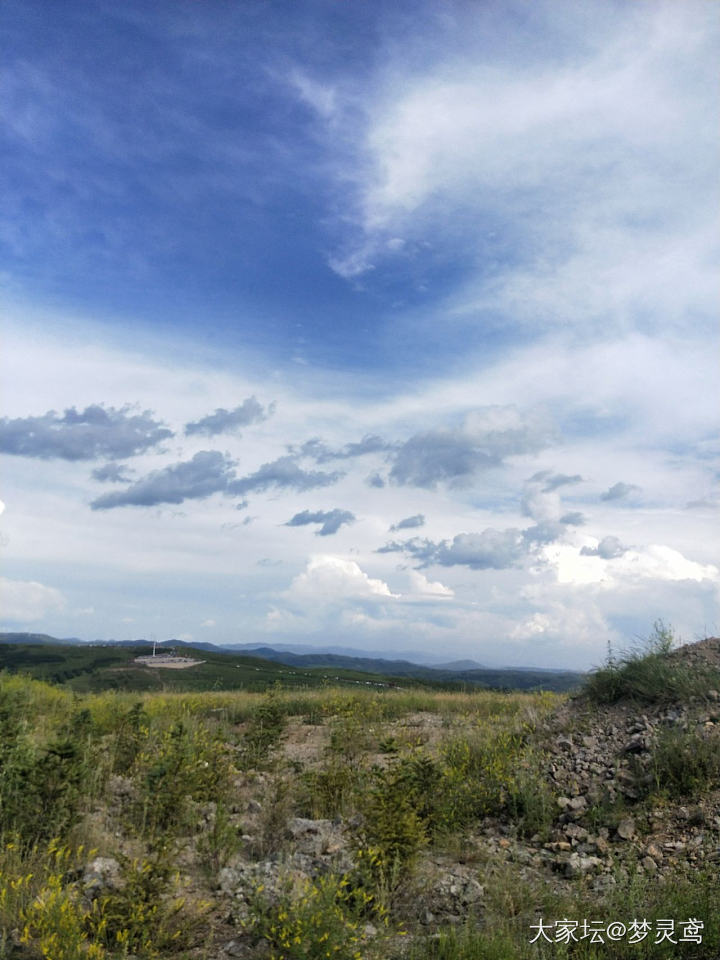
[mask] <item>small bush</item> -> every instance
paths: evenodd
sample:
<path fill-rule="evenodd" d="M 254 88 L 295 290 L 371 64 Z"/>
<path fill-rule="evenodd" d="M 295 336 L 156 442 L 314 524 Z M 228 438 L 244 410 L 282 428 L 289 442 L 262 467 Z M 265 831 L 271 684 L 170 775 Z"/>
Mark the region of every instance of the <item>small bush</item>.
<path fill-rule="evenodd" d="M 218 872 L 225 866 L 239 850 L 241 846 L 241 832 L 239 827 L 231 820 L 226 803 L 221 800 L 216 806 L 209 828 L 198 840 L 198 851 L 203 868 L 210 879 L 217 876 Z"/>
<path fill-rule="evenodd" d="M 71 738 L 51 741 L 45 748 L 34 746 L 23 727 L 6 720 L 0 733 L 0 834 L 17 836 L 23 842 L 31 844 L 68 830 L 79 818 L 81 808 L 92 795 L 90 776 L 92 770 L 82 744 Z"/>
<path fill-rule="evenodd" d="M 363 816 L 363 825 L 358 838 L 360 848 L 370 848 L 375 851 L 386 874 L 395 865 L 406 866 L 411 864 L 417 854 L 428 842 L 428 822 L 418 801 L 418 796 L 408 789 L 407 770 L 402 767 L 383 770 L 376 768 L 374 778 L 374 784 L 364 797 L 361 809 Z"/>
<path fill-rule="evenodd" d="M 168 849 L 163 847 L 151 858 L 122 861 L 122 881 L 117 890 L 95 902 L 86 922 L 93 942 L 103 944 L 111 951 L 120 950 L 123 956 L 135 955 L 152 960 L 194 945 L 201 934 L 209 904 L 203 903 L 190 904 L 176 892 L 177 878 L 173 878 Z"/>
<path fill-rule="evenodd" d="M 241 748 L 242 765 L 247 769 L 252 769 L 263 763 L 274 749 L 278 747 L 284 735 L 287 724 L 287 717 L 284 707 L 275 691 L 269 691 L 251 715 Z"/>
<path fill-rule="evenodd" d="M 213 735 L 203 723 L 179 720 L 167 729 L 147 739 L 144 749 L 138 755 L 132 768 L 140 787 L 137 799 L 129 810 L 130 823 L 147 836 L 175 834 L 189 825 L 190 801 L 202 802 L 222 800 L 229 791 L 231 768 L 229 752 L 225 744 Z"/>
<path fill-rule="evenodd" d="M 104 960 L 106 953 L 102 945 L 88 942 L 87 923 L 92 911 L 83 905 L 76 890 L 63 884 L 62 875 L 55 874 L 48 877 L 37 896 L 22 914 L 23 924 L 21 942 L 36 948 L 43 960 Z"/>
<path fill-rule="evenodd" d="M 245 923 L 246 931 L 270 946 L 270 960 L 325 960 L 332 957 L 341 960 L 362 960 L 363 954 L 360 948 L 359 924 L 352 916 L 351 896 L 347 878 L 329 874 L 314 881 L 304 880 L 294 888 L 289 882 L 280 897 L 274 900 L 267 897 L 262 886 L 256 890 L 251 902 L 249 919 Z"/>

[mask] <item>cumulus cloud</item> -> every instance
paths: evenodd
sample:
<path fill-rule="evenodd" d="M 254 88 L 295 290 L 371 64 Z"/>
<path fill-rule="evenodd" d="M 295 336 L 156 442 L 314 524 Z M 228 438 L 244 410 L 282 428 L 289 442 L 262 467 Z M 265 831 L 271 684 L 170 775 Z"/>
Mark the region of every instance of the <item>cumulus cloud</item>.
<path fill-rule="evenodd" d="M 106 494 L 91 502 L 92 510 L 103 510 L 126 506 L 153 506 L 161 504 L 180 504 L 189 499 L 204 499 L 218 492 L 227 493 L 231 482 L 235 477 L 234 462 L 218 451 L 202 451 L 195 454 L 191 460 L 177 463 L 156 471 L 137 481 L 123 490 Z"/>
<path fill-rule="evenodd" d="M 408 576 L 412 593 L 423 596 L 442 597 L 454 597 L 454 591 L 438 581 L 430 581 L 420 572 L 416 570 L 408 570 Z"/>
<path fill-rule="evenodd" d="M 390 478 L 394 483 L 433 489 L 440 482 L 458 483 L 469 479 L 480 469 L 498 465 L 499 458 L 482 450 L 469 438 L 462 434 L 449 431 L 433 431 L 418 434 L 408 439 L 399 449 L 390 472 Z"/>
<path fill-rule="evenodd" d="M 606 560 L 615 559 L 623 555 L 628 548 L 623 545 L 618 537 L 610 535 L 601 539 L 596 547 L 583 546 L 580 552 L 582 556 L 596 556 Z"/>
<path fill-rule="evenodd" d="M 377 472 L 375 472 L 367 477 L 365 482 L 368 486 L 376 488 L 384 488 L 386 484 L 382 476 Z"/>
<path fill-rule="evenodd" d="M 243 495 L 250 492 L 260 492 L 273 488 L 287 488 L 301 492 L 311 489 L 329 486 L 337 482 L 344 475 L 339 472 L 306 471 L 299 466 L 293 456 L 288 455 L 262 465 L 259 469 L 252 474 L 234 481 L 228 485 L 228 493 Z"/>
<path fill-rule="evenodd" d="M 625 498 L 631 494 L 642 490 L 639 486 L 622 482 L 618 482 L 601 494 L 600 499 L 603 501 L 610 501 L 619 500 Z"/>
<path fill-rule="evenodd" d="M 534 452 L 547 445 L 551 432 L 543 417 L 537 414 L 524 415 L 514 405 L 482 407 L 469 413 L 462 428 L 453 430 L 434 430 L 415 434 L 399 446 L 394 455 L 390 478 L 394 483 L 432 489 L 441 481 L 458 486 L 468 482 L 480 471 L 499 465 L 508 456 Z"/>
<path fill-rule="evenodd" d="M 244 400 L 244 402 L 232 410 L 217 408 L 213 413 L 206 416 L 197 421 L 186 423 L 185 430 L 185 435 L 197 435 L 212 436 L 222 433 L 235 431 L 243 427 L 264 421 L 275 411 L 275 403 L 269 404 L 267 408 L 263 407 L 254 395 Z"/>
<path fill-rule="evenodd" d="M 480 533 L 465 533 L 456 535 L 451 543 L 444 541 L 435 550 L 432 562 L 445 566 L 463 565 L 475 570 L 488 569 L 504 569 L 521 565 L 525 555 L 525 542 L 521 531 L 511 528 L 500 530 L 493 528 L 487 528 Z"/>
<path fill-rule="evenodd" d="M 528 545 L 553 543 L 561 537 L 566 530 L 562 522 L 544 521 L 531 526 L 522 531 L 522 535 L 524 542 Z"/>
<path fill-rule="evenodd" d="M 133 471 L 125 465 L 112 462 L 110 462 L 93 470 L 91 475 L 96 481 L 106 483 L 130 482 Z"/>
<path fill-rule="evenodd" d="M 151 410 L 133 414 L 131 406 L 119 408 L 93 404 L 80 411 L 73 407 L 67 408 L 62 415 L 52 410 L 41 416 L 11 419 L 0 418 L 0 451 L 15 455 L 44 459 L 62 459 L 70 461 L 90 460 L 102 457 L 117 459 L 142 453 L 173 436 L 172 432 L 153 417 Z"/>
<path fill-rule="evenodd" d="M 571 511 L 562 515 L 560 518 L 560 523 L 570 526 L 580 526 L 585 524 L 586 519 L 583 513 L 578 511 Z"/>
<path fill-rule="evenodd" d="M 0 577 L 0 596 L 3 619 L 12 622 L 30 622 L 40 620 L 46 616 L 60 612 L 65 606 L 65 598 L 59 590 L 34 581 L 21 581 Z"/>
<path fill-rule="evenodd" d="M 403 542 L 393 541 L 376 551 L 380 553 L 403 552 L 419 561 L 422 567 L 437 564 L 443 566 L 463 565 L 475 570 L 488 569 L 504 569 L 520 566 L 527 553 L 527 541 L 522 530 L 512 528 L 501 530 L 487 528 L 480 533 L 462 533 L 455 536 L 452 541 L 444 540 L 437 543 L 427 539 L 415 537 Z"/>
<path fill-rule="evenodd" d="M 296 514 L 284 525 L 289 526 L 302 526 L 312 524 L 322 524 L 321 528 L 315 534 L 319 536 L 328 536 L 336 533 L 342 525 L 353 523 L 356 518 L 352 512 L 340 509 L 334 509 L 330 511 L 317 511 L 313 512 L 306 510 Z"/>
<path fill-rule="evenodd" d="M 418 514 L 405 518 L 390 526 L 389 530 L 392 532 L 407 529 L 422 527 L 425 523 L 425 516 L 422 514 Z"/>
<path fill-rule="evenodd" d="M 305 571 L 296 577 L 291 584 L 290 594 L 302 597 L 321 597 L 325 599 L 362 598 L 378 599 L 395 597 L 385 582 L 379 579 L 370 578 L 356 562 L 332 555 L 318 555 L 310 558 Z"/>
<path fill-rule="evenodd" d="M 632 579 L 652 579 L 670 581 L 720 581 L 720 571 L 716 565 L 699 563 L 686 557 L 679 551 L 666 545 L 652 544 L 640 550 L 628 549 L 617 562 L 618 577 Z"/>

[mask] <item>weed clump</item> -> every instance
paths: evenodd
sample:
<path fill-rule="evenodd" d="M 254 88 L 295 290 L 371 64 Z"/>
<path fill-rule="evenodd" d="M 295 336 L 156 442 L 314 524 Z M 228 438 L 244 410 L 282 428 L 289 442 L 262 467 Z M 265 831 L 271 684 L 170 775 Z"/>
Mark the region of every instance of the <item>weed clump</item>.
<path fill-rule="evenodd" d="M 362 960 L 363 954 L 360 948 L 359 922 L 353 917 L 352 898 L 347 877 L 328 874 L 313 881 L 306 879 L 294 885 L 289 881 L 278 895 L 271 897 L 262 885 L 256 888 L 252 896 L 249 918 L 245 922 L 245 931 L 270 946 L 269 960 L 324 960 L 329 957 L 344 960 Z"/>
<path fill-rule="evenodd" d="M 640 646 L 628 650 L 617 656 L 610 651 L 604 665 L 591 672 L 582 691 L 592 701 L 599 704 L 610 704 L 625 700 L 631 700 L 647 703 L 657 703 L 677 701 L 704 694 L 720 682 L 718 672 L 702 665 L 688 664 L 670 655 L 677 641 L 672 628 L 659 620 L 654 625 L 653 634 Z"/>
<path fill-rule="evenodd" d="M 654 793 L 664 794 L 672 798 L 683 798 L 695 796 L 720 781 L 720 738 L 713 736 L 704 737 L 690 731 L 671 728 L 660 732 L 651 750 L 649 771 L 651 776 L 650 787 Z"/>

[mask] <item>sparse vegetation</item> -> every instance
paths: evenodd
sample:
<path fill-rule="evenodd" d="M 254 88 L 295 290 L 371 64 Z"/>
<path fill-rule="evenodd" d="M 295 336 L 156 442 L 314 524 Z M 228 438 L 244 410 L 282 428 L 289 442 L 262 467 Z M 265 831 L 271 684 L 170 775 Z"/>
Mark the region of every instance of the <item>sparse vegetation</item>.
<path fill-rule="evenodd" d="M 672 702 L 703 694 L 720 683 L 720 673 L 706 666 L 687 663 L 672 657 L 671 653 L 677 642 L 672 628 L 659 620 L 654 623 L 653 633 L 647 640 L 617 655 L 610 650 L 604 665 L 591 672 L 586 681 L 583 689 L 588 698 L 599 704 L 611 704 L 625 699 L 648 703 Z"/>
<path fill-rule="evenodd" d="M 0 956 L 21 960 L 222 960 L 224 944 L 237 940 L 236 954 L 291 960 L 514 960 L 632 958 L 715 960 L 720 953 L 720 921 L 713 908 L 720 894 L 717 872 L 705 862 L 678 859 L 676 872 L 653 876 L 645 850 L 653 823 L 665 823 L 678 804 L 691 805 L 709 843 L 720 833 L 709 803 L 701 811 L 698 798 L 719 797 L 720 743 L 712 718 L 687 723 L 676 710 L 648 736 L 645 723 L 638 734 L 636 796 L 561 797 L 549 770 L 546 720 L 563 701 L 552 694 L 324 688 L 310 690 L 273 688 L 269 692 L 103 693 L 82 695 L 23 676 L 0 675 Z M 529 944 L 538 917 L 630 920 L 638 914 L 650 919 L 700 917 L 705 925 L 703 940 L 675 954 L 669 945 L 613 943 L 611 952 L 586 940 L 575 943 Z M 652 648 L 636 660 L 613 663 L 613 686 L 630 704 L 640 697 L 648 714 L 669 652 L 671 634 L 659 625 Z M 604 842 L 608 867 L 600 874 L 571 866 Z M 618 857 L 623 831 L 636 845 Z M 612 695 L 606 690 L 585 705 Z"/>

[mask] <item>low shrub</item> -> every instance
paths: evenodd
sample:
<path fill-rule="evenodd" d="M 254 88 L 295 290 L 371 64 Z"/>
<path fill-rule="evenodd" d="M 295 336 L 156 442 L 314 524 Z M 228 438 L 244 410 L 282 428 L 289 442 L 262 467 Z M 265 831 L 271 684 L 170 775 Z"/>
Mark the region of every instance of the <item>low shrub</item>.
<path fill-rule="evenodd" d="M 359 923 L 352 915 L 352 901 L 347 877 L 328 874 L 313 881 L 306 880 L 293 884 L 290 880 L 279 897 L 269 898 L 262 886 L 257 888 L 250 903 L 250 914 L 245 924 L 246 932 L 269 946 L 269 960 L 325 960 L 332 957 L 341 960 L 363 960 Z"/>
<path fill-rule="evenodd" d="M 212 734 L 207 726 L 198 720 L 190 721 L 179 720 L 169 728 L 159 731 L 151 731 L 143 749 L 136 757 L 132 770 L 139 787 L 137 797 L 128 810 L 130 825 L 136 827 L 144 836 L 173 835 L 188 825 L 190 802 L 222 801 L 228 794 L 232 769 L 229 749 L 223 741 Z"/>
<path fill-rule="evenodd" d="M 279 745 L 285 733 L 287 722 L 287 715 L 283 704 L 275 691 L 270 691 L 263 698 L 251 715 L 241 746 L 241 764 L 246 769 L 252 769 L 262 764 Z"/>
<path fill-rule="evenodd" d="M 85 922 L 92 942 L 103 945 L 111 952 L 119 951 L 122 956 L 136 955 L 147 960 L 153 960 L 195 945 L 202 933 L 210 904 L 202 902 L 191 903 L 178 894 L 178 879 L 171 867 L 171 850 L 164 847 L 151 857 L 132 860 L 121 858 L 122 874 L 118 888 L 95 903 Z"/>

